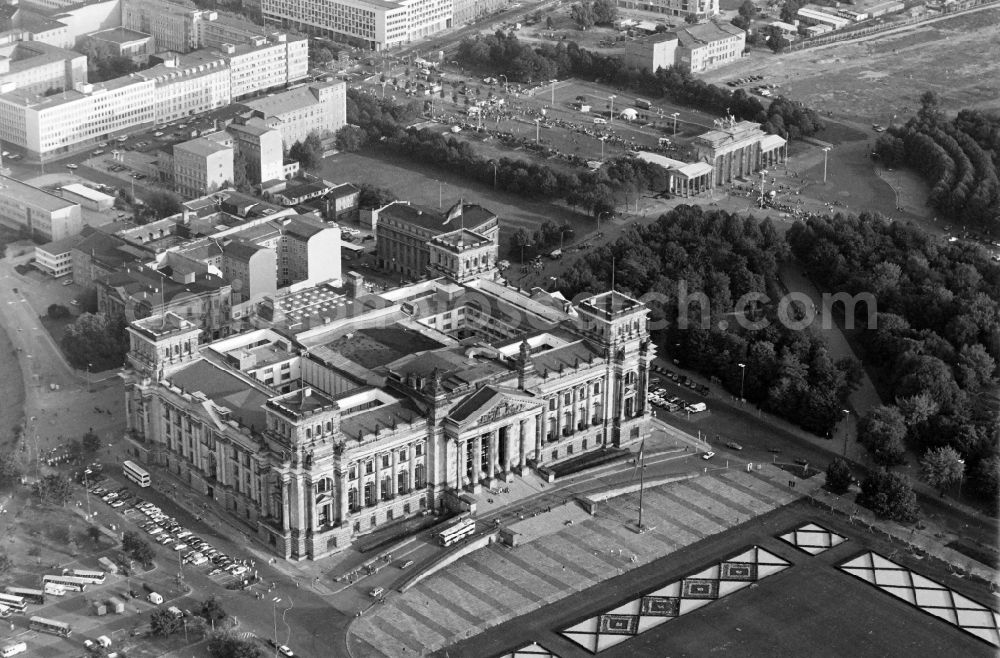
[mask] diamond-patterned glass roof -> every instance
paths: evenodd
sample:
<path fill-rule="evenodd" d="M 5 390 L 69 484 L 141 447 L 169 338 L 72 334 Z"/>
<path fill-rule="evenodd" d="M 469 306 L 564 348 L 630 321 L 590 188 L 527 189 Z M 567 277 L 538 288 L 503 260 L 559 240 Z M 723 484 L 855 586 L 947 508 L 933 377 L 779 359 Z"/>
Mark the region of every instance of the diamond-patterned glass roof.
<path fill-rule="evenodd" d="M 556 654 L 537 643 L 532 643 L 514 651 L 500 656 L 500 658 L 561 658 Z"/>
<path fill-rule="evenodd" d="M 562 635 L 593 653 L 598 653 L 644 632 L 746 587 L 766 577 L 790 567 L 790 562 L 757 546 L 752 546 L 744 552 L 619 606 L 562 630 Z"/>
<path fill-rule="evenodd" d="M 964 596 L 945 586 L 908 569 L 874 552 L 868 551 L 841 564 L 839 568 L 845 572 L 867 582 L 892 595 L 971 634 L 994 646 L 1000 646 L 1000 614 Z"/>
<path fill-rule="evenodd" d="M 817 555 L 847 541 L 846 537 L 842 536 L 815 523 L 808 523 L 778 537 L 780 539 L 812 555 Z"/>

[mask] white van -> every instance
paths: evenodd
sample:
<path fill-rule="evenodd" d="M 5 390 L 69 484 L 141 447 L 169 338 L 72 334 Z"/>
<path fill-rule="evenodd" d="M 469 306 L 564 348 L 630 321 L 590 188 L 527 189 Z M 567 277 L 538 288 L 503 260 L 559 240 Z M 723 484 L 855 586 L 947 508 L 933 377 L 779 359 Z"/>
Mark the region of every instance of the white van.
<path fill-rule="evenodd" d="M 105 648 L 110 647 L 112 643 L 111 639 L 107 636 L 103 635 L 97 638 L 97 643 L 101 646 Z"/>
<path fill-rule="evenodd" d="M 163 597 L 155 592 L 150 592 L 147 597 L 147 600 L 151 603 L 155 605 L 160 605 L 163 601 Z"/>
<path fill-rule="evenodd" d="M 7 658 L 27 651 L 27 644 L 23 642 L 16 643 L 7 645 L 0 649 L 0 657 Z"/>
<path fill-rule="evenodd" d="M 687 405 L 685 408 L 685 410 L 691 413 L 697 413 L 702 412 L 707 410 L 707 404 L 703 402 L 697 402 Z"/>
<path fill-rule="evenodd" d="M 607 124 L 607 120 L 599 117 L 594 119 L 594 124 L 599 124 L 604 125 L 602 124 Z"/>
<path fill-rule="evenodd" d="M 175 606 L 171 606 L 166 610 L 175 617 L 179 619 L 183 617 L 183 613 L 180 609 Z"/>

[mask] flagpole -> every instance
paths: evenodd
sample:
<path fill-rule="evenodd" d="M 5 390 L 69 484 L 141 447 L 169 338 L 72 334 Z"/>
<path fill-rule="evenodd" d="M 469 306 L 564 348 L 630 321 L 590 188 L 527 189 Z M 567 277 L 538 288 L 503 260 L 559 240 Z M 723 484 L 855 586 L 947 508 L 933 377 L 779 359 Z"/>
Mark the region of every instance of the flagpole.
<path fill-rule="evenodd" d="M 638 532 L 642 534 L 643 530 L 642 518 L 643 504 L 644 478 L 644 458 L 643 451 L 640 449 L 639 461 L 640 459 L 640 484 L 639 499 L 638 522 Z"/>

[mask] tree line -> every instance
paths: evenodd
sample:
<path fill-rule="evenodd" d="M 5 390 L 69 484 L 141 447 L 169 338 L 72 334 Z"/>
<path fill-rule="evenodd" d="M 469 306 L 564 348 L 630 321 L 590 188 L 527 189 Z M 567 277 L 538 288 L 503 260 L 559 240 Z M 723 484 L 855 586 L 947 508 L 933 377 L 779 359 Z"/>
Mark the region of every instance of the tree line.
<path fill-rule="evenodd" d="M 820 436 L 830 435 L 839 419 L 848 394 L 860 381 L 860 365 L 853 359 L 835 360 L 819 337 L 809 330 L 793 330 L 780 321 L 777 300 L 782 296 L 777 264 L 790 256 L 789 246 L 771 222 L 718 210 L 707 211 L 697 206 L 680 205 L 648 225 L 628 225 L 618 241 L 601 247 L 575 262 L 561 278 L 559 287 L 567 296 L 609 289 L 613 276 L 618 290 L 647 301 L 657 339 L 680 364 L 721 382 L 727 390 Z M 769 299 L 738 306 L 735 302 L 747 294 L 766 295 Z M 792 305 L 790 315 L 801 319 L 806 309 Z M 690 295 L 704 293 L 707 309 Z M 740 312 L 748 322 L 735 321 Z"/>
<path fill-rule="evenodd" d="M 733 90 L 707 83 L 676 66 L 655 71 L 629 69 L 622 57 L 592 52 L 582 48 L 575 42 L 562 42 L 537 46 L 521 43 L 514 34 L 498 31 L 494 34 L 463 40 L 459 45 L 457 57 L 463 65 L 495 75 L 505 75 L 510 82 L 537 83 L 559 78 L 576 77 L 636 90 L 649 98 L 664 98 L 722 116 L 728 113 L 739 119 L 760 123 L 765 131 L 793 140 L 813 135 L 824 128 L 817 112 L 799 103 L 782 98 L 775 99 L 768 107 L 742 89 Z"/>
<path fill-rule="evenodd" d="M 934 92 L 926 92 L 921 98 L 921 109 L 904 125 L 891 128 L 876 141 L 876 155 L 888 166 L 908 166 L 919 172 L 932 187 L 929 202 L 943 214 L 995 228 L 1000 227 L 1000 181 L 997 176 L 1000 163 L 1000 113 L 963 109 L 953 121 L 946 120 L 940 110 L 940 101 Z"/>
<path fill-rule="evenodd" d="M 493 160 L 479 156 L 468 142 L 444 135 L 435 130 L 404 127 L 419 111 L 413 103 L 403 106 L 354 90 L 348 90 L 347 117 L 353 135 L 358 138 L 358 146 L 369 143 L 377 143 L 415 161 L 428 162 L 473 180 L 524 196 L 540 199 L 559 199 L 594 216 L 612 212 L 617 204 L 625 202 L 647 189 L 663 190 L 667 183 L 667 172 L 662 166 L 631 158 L 620 158 L 596 171 L 571 172 L 555 169 L 544 164 L 504 157 Z"/>
<path fill-rule="evenodd" d="M 996 500 L 1000 478 L 1000 425 L 996 403 L 1000 349 L 1000 269 L 981 248 L 963 242 L 949 243 L 912 225 L 889 221 L 877 215 L 839 215 L 810 218 L 791 227 L 787 236 L 793 252 L 823 289 L 851 294 L 871 293 L 877 302 L 876 326 L 869 326 L 866 305 L 857 305 L 853 318 L 866 361 L 876 368 L 876 380 L 886 404 L 875 408 L 860 421 L 858 437 L 878 464 L 886 468 L 902 464 L 907 445 L 924 458 L 926 472 L 952 474 L 942 480 L 937 474 L 926 479 L 936 487 L 953 477 L 957 466 L 970 475 L 968 490 L 988 501 Z M 955 462 L 950 468 L 940 462 Z"/>

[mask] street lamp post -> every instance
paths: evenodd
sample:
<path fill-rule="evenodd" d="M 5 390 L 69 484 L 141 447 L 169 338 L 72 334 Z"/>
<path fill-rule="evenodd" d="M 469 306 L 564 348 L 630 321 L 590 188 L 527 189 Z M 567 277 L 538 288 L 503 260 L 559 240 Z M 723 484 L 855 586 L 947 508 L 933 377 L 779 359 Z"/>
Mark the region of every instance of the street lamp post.
<path fill-rule="evenodd" d="M 539 141 L 539 125 L 540 119 L 536 118 L 535 120 L 536 130 L 536 145 Z"/>
<path fill-rule="evenodd" d="M 679 112 L 675 112 L 670 115 L 673 119 L 673 135 L 676 136 L 677 130 L 677 120 L 679 116 Z"/>
<path fill-rule="evenodd" d="M 744 399 L 744 387 L 745 377 L 746 363 L 737 363 L 738 366 L 741 370 L 741 377 L 740 400 L 743 401 Z"/>
<path fill-rule="evenodd" d="M 613 106 L 614 100 L 616 97 L 616 95 L 611 95 L 609 96 L 610 106 L 610 110 L 609 123 L 613 123 L 614 111 Z"/>
<path fill-rule="evenodd" d="M 550 80 L 551 88 L 551 94 L 550 107 L 554 108 L 554 96 L 555 86 L 557 82 L 556 78 L 552 80 Z"/>
<path fill-rule="evenodd" d="M 768 173 L 767 169 L 762 169 L 760 173 L 761 173 L 761 180 L 760 203 L 760 207 L 762 208 L 764 207 L 765 185 L 765 177 Z"/>
<path fill-rule="evenodd" d="M 492 163 L 494 173 L 493 182 L 493 186 L 495 190 L 497 187 L 497 164 L 494 160 Z"/>
<path fill-rule="evenodd" d="M 275 658 L 278 658 L 279 655 L 278 650 L 277 634 L 276 617 L 276 605 L 282 600 L 275 596 L 272 600 L 273 624 L 273 635 L 275 650 Z"/>
<path fill-rule="evenodd" d="M 849 418 L 850 411 L 846 409 L 842 409 L 842 412 L 845 416 L 845 425 L 844 436 L 843 451 L 842 455 L 846 460 L 847 454 L 848 443 L 849 433 L 849 423 L 847 422 Z"/>
<path fill-rule="evenodd" d="M 824 154 L 824 158 L 823 181 L 825 185 L 827 181 L 827 166 L 828 152 L 830 151 L 830 147 L 823 147 L 822 150 Z"/>
<path fill-rule="evenodd" d="M 84 478 L 85 494 L 87 506 L 87 514 L 88 522 L 91 522 L 92 517 L 90 501 L 89 482 L 87 476 L 91 473 L 91 469 L 87 468 L 84 471 Z"/>

